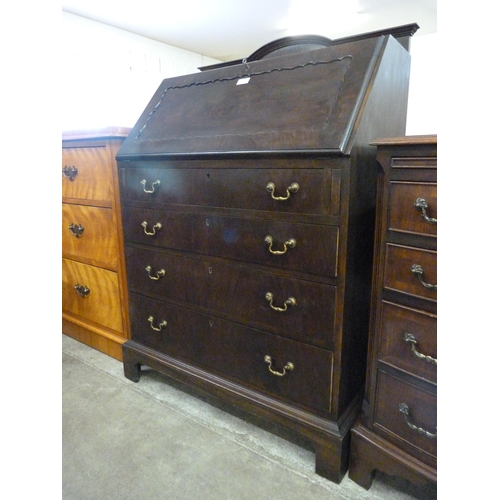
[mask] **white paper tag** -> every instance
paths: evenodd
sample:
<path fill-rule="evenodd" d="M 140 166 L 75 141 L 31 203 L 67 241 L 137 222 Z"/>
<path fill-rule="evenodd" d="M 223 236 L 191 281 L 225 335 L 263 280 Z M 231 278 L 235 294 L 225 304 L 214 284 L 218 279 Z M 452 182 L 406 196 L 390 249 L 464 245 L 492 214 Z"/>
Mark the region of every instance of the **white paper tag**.
<path fill-rule="evenodd" d="M 246 84 L 250 81 L 250 77 L 244 77 L 246 78 L 241 78 L 237 81 L 237 85 L 242 85 Z"/>

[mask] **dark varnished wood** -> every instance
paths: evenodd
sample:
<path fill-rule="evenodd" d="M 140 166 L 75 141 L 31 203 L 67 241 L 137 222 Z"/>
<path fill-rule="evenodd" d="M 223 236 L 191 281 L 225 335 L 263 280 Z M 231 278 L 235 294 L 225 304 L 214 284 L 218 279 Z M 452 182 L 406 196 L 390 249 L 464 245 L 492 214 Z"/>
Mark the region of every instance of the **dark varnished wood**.
<path fill-rule="evenodd" d="M 427 202 L 426 215 L 430 218 L 438 218 L 437 207 L 437 183 L 414 182 L 392 181 L 390 185 L 390 209 L 389 230 L 395 232 L 412 233 L 422 235 L 432 235 L 437 236 L 437 224 L 433 224 L 426 221 L 422 215 L 422 211 L 415 208 L 415 201 L 422 198 Z"/>
<path fill-rule="evenodd" d="M 430 465 L 436 467 L 437 439 L 418 432 L 407 424 L 403 415 L 399 410 L 400 402 L 408 405 L 410 411 L 409 420 L 412 424 L 432 434 L 437 433 L 437 408 L 436 387 L 431 384 L 425 384 L 416 385 L 413 378 L 399 378 L 397 372 L 391 373 L 381 365 L 378 372 L 378 378 L 373 428 L 388 440 L 403 450 Z"/>
<path fill-rule="evenodd" d="M 337 292 L 334 286 L 292 278 L 224 262 L 192 256 L 176 255 L 165 252 L 145 250 L 129 247 L 126 250 L 127 260 L 132 263 L 129 267 L 129 285 L 131 290 L 165 298 L 171 301 L 198 306 L 213 312 L 217 311 L 240 322 L 264 329 L 271 332 L 330 349 L 334 346 L 335 299 Z M 274 297 L 273 305 L 283 308 L 286 300 L 291 297 L 296 299 L 297 304 L 282 312 L 273 310 L 265 296 L 269 291 Z M 158 280 L 151 280 L 146 269 L 150 265 L 154 275 L 160 270 L 164 270 L 164 276 Z"/>
<path fill-rule="evenodd" d="M 227 67 L 201 73 L 171 78 L 160 86 L 120 150 L 120 156 L 144 154 L 148 155 L 169 153 L 183 155 L 208 152 L 230 152 L 320 150 L 329 149 L 348 154 L 350 149 L 349 138 L 359 112 L 359 97 L 366 92 L 367 79 L 377 78 L 375 60 L 380 60 L 383 52 L 394 52 L 394 58 L 404 56 L 396 62 L 401 65 L 397 70 L 399 82 L 393 78 L 386 83 L 399 85 L 406 77 L 404 68 L 407 52 L 391 37 L 377 37 L 365 40 L 292 55 L 252 62 L 247 70 L 241 67 Z M 239 79 L 251 75 L 251 84 L 237 85 Z M 185 102 L 189 103 L 196 115 L 186 113 Z"/>
<path fill-rule="evenodd" d="M 271 395 L 285 401 L 292 401 L 296 404 L 307 409 L 324 414 L 329 413 L 331 382 L 333 361 L 332 352 L 292 341 L 235 323 L 156 300 L 137 294 L 132 294 L 130 303 L 131 319 L 135 340 L 150 347 L 214 372 L 238 382 L 248 384 L 258 390 L 262 390 Z M 264 359 L 266 355 L 272 356 L 272 370 L 282 372 L 284 366 L 290 361 L 295 367 L 282 377 L 271 374 Z M 159 331 L 155 331 L 148 320 L 151 315 L 155 318 L 153 324 L 156 329 L 161 321 L 166 321 L 166 326 Z"/>
<path fill-rule="evenodd" d="M 367 490 L 371 487 L 374 476 L 377 471 L 393 476 L 399 476 L 417 484 L 437 483 L 437 473 L 435 467 L 429 466 L 382 438 L 358 422 L 353 426 L 349 462 L 349 478 Z"/>
<path fill-rule="evenodd" d="M 429 250 L 406 246 L 391 244 L 387 244 L 385 265 L 384 282 L 384 287 L 414 296 L 436 301 L 437 299 L 437 290 L 432 288 L 425 287 L 411 270 L 414 264 L 422 266 L 423 272 L 423 281 L 428 284 L 437 285 L 437 252 Z"/>
<path fill-rule="evenodd" d="M 412 334 L 417 341 L 416 351 L 437 360 L 437 315 L 386 301 L 382 302 L 380 329 L 378 334 L 379 342 L 379 359 L 384 362 L 436 384 L 437 380 L 437 365 L 416 356 L 411 349 L 411 343 L 405 342 L 404 337 L 406 333 Z"/>
<path fill-rule="evenodd" d="M 372 142 L 378 146 L 377 158 L 380 166 L 377 207 L 377 226 L 375 236 L 374 274 L 367 374 L 362 416 L 352 430 L 350 465 L 350 478 L 365 488 L 369 488 L 375 471 L 398 475 L 416 483 L 437 482 L 437 365 L 437 317 L 436 312 L 437 290 L 424 287 L 411 272 L 411 264 L 418 263 L 424 270 L 424 281 L 437 285 L 437 257 L 436 246 L 437 224 L 424 221 L 413 205 L 416 197 L 424 197 L 429 203 L 429 216 L 437 219 L 437 136 L 417 136 L 382 139 Z M 417 341 L 416 350 L 431 359 L 418 358 L 404 339 L 405 333 L 411 333 Z M 406 422 L 399 408 L 401 402 L 409 407 L 409 421 L 418 431 Z"/>
<path fill-rule="evenodd" d="M 339 214 L 338 194 L 333 198 L 330 193 L 340 193 L 340 179 L 332 175 L 335 185 L 329 186 L 330 178 L 325 179 L 325 168 L 336 167 L 335 162 L 294 160 L 284 161 L 241 160 L 225 162 L 187 161 L 150 162 L 146 172 L 143 164 L 130 161 L 122 185 L 123 197 L 130 203 L 146 203 L 150 206 L 170 206 L 175 205 L 240 209 L 290 213 L 315 214 Z M 288 200 L 279 202 L 273 199 L 266 186 L 271 182 L 275 184 L 275 197 L 285 197 L 287 188 L 296 182 L 299 186 L 298 192 L 291 194 Z M 142 180 L 146 180 L 146 190 L 151 191 L 153 183 L 160 181 L 152 193 L 146 193 L 142 184 Z"/>
<path fill-rule="evenodd" d="M 381 36 L 306 52 L 290 53 L 251 62 L 247 67 L 225 67 L 164 80 L 118 153 L 128 274 L 133 319 L 132 340 L 123 345 L 125 375 L 137 382 L 143 364 L 303 434 L 315 444 L 317 473 L 339 483 L 346 471 L 351 427 L 359 412 L 366 363 L 376 179 L 375 148 L 368 145 L 377 136 L 401 134 L 405 127 L 409 55 L 393 37 Z M 283 255 L 272 255 L 264 238 L 273 237 L 273 249 L 283 249 L 286 241 L 294 238 L 297 244 Z M 279 373 L 289 362 L 301 367 L 277 377 L 260 358 L 271 355 L 273 370 Z M 294 182 L 300 186 L 285 200 L 274 200 L 267 186 L 272 181 L 276 197 L 284 197 Z M 149 231 L 160 222 L 160 230 L 149 236 L 140 231 L 145 220 Z M 251 81 L 236 85 L 244 70 Z M 153 311 L 153 326 L 149 321 L 148 307 Z"/>
<path fill-rule="evenodd" d="M 127 237 L 129 242 L 225 258 L 334 278 L 337 274 L 337 253 L 339 234 L 339 228 L 335 226 L 286 222 L 269 219 L 262 219 L 235 217 L 226 217 L 209 214 L 190 213 L 127 207 L 123 210 Z M 270 251 L 284 251 L 286 242 L 293 238 L 296 242 L 294 247 L 287 248 L 285 254 L 274 254 Z M 273 240 L 272 246 L 266 242 L 266 236 L 271 236 Z M 162 228 L 154 229 L 159 223 Z M 142 225 L 147 222 L 146 228 Z"/>
<path fill-rule="evenodd" d="M 359 398 L 355 398 L 345 413 L 344 418 L 338 422 L 323 418 L 289 403 L 268 396 L 261 391 L 256 391 L 245 384 L 239 384 L 208 371 L 131 340 L 123 345 L 124 372 L 126 377 L 134 381 L 139 382 L 142 365 L 155 369 L 179 381 L 216 396 L 259 417 L 271 420 L 303 435 L 313 443 L 316 453 L 316 473 L 339 484 L 348 469 L 349 445 L 349 429 L 357 414 L 359 405 Z"/>
<path fill-rule="evenodd" d="M 269 57 L 274 57 L 285 54 L 296 53 L 353 41 L 357 41 L 378 36 L 389 35 L 394 36 L 408 51 L 410 44 L 410 37 L 414 35 L 420 27 L 415 23 L 414 23 L 386 29 L 332 40 L 326 37 L 317 35 L 305 35 L 285 37 L 273 41 L 261 47 L 246 58 L 246 61 L 254 61 Z M 219 68 L 226 66 L 238 64 L 243 64 L 243 60 L 236 60 L 202 67 L 198 68 L 203 71 Z"/>

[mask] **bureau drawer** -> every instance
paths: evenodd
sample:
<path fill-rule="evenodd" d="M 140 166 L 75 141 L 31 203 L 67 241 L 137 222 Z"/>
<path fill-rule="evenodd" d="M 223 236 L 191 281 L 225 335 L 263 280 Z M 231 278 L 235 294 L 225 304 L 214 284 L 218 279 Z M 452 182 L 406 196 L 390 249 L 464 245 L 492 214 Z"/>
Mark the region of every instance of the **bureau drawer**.
<path fill-rule="evenodd" d="M 328 351 L 290 340 L 211 316 L 194 312 L 181 307 L 176 307 L 132 292 L 130 296 L 130 306 L 132 339 L 159 351 L 195 364 L 251 387 L 259 389 L 287 401 L 322 412 L 330 412 L 330 389 L 332 381 L 333 354 Z M 287 363 L 293 363 L 293 369 L 283 370 Z M 270 363 L 265 361 L 266 355 L 271 357 Z M 278 373 L 282 376 L 270 372 L 269 368 Z"/>
<path fill-rule="evenodd" d="M 433 314 L 413 309 L 384 301 L 382 302 L 380 332 L 379 359 L 401 369 L 432 382 L 437 383 L 437 317 Z"/>
<path fill-rule="evenodd" d="M 437 398 L 434 392 L 426 391 L 387 373 L 379 370 L 375 410 L 375 424 L 384 434 L 387 439 L 410 454 L 431 464 L 437 453 Z"/>
<path fill-rule="evenodd" d="M 64 310 L 119 332 L 123 332 L 119 290 L 117 273 L 97 267 L 84 264 L 63 258 L 62 263 L 62 305 Z M 75 288 L 79 284 L 82 297 Z"/>
<path fill-rule="evenodd" d="M 62 181 L 62 198 L 83 200 L 97 202 L 103 205 L 111 206 L 112 181 L 112 172 L 110 164 L 111 159 L 109 150 L 105 147 L 84 147 L 80 148 L 62 148 L 62 166 L 63 170 Z"/>
<path fill-rule="evenodd" d="M 220 257 L 330 277 L 336 277 L 339 227 L 307 224 L 299 224 L 260 219 L 242 218 L 171 212 L 127 207 L 123 209 L 125 236 L 127 241 Z"/>
<path fill-rule="evenodd" d="M 182 212 L 174 212 L 154 209 L 122 207 L 124 236 L 125 243 L 135 243 L 203 254 L 210 255 L 209 227 L 206 222 L 207 218 L 205 215 Z"/>
<path fill-rule="evenodd" d="M 101 208 L 89 206 L 68 204 L 62 203 L 62 242 L 63 252 L 68 256 L 92 260 L 116 271 L 119 257 L 117 232 L 112 210 L 108 208 Z"/>
<path fill-rule="evenodd" d="M 169 163 L 163 168 L 134 168 L 130 166 L 124 169 L 122 182 L 123 198 L 126 202 L 144 202 L 148 204 L 167 204 L 269 211 L 274 213 L 327 214 L 331 211 L 336 215 L 339 211 L 340 175 L 332 175 L 332 170 L 307 168 L 297 169 L 250 168 L 215 168 L 212 163 L 210 168 L 175 168 Z"/>
<path fill-rule="evenodd" d="M 395 231 L 435 236 L 437 235 L 437 184 L 433 183 L 407 182 L 402 182 L 392 181 L 390 184 L 390 200 L 389 204 L 390 208 L 389 229 Z"/>
<path fill-rule="evenodd" d="M 384 287 L 423 298 L 435 301 L 437 300 L 437 252 L 433 251 L 391 244 L 387 244 L 385 265 L 384 272 Z"/>
<path fill-rule="evenodd" d="M 158 295 L 167 300 L 196 305 L 228 316 L 237 321 L 271 332 L 329 349 L 333 348 L 336 293 L 336 287 L 303 280 L 289 278 L 272 273 L 258 271 L 242 265 L 231 265 L 208 259 L 180 256 L 158 251 L 150 251 L 129 247 L 126 250 L 130 288 L 134 291 Z"/>
<path fill-rule="evenodd" d="M 321 276 L 336 277 L 339 234 L 338 227 L 308 224 L 290 223 L 277 221 L 222 217 L 208 217 L 207 222 L 211 228 L 212 255 L 290 270 L 315 274 Z"/>

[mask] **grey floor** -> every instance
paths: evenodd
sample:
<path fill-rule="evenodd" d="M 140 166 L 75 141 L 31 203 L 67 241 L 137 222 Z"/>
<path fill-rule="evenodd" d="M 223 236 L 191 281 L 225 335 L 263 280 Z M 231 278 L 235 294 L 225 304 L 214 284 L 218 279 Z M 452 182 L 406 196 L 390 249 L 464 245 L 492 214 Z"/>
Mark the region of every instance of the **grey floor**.
<path fill-rule="evenodd" d="M 435 487 L 416 487 L 400 479 L 387 476 L 376 476 L 371 490 L 365 491 L 346 476 L 339 486 L 314 474 L 314 454 L 309 444 L 279 428 L 269 428 L 266 423 L 221 404 L 165 378 L 154 371 L 145 371 L 137 384 L 126 379 L 120 362 L 63 335 L 62 344 L 62 464 L 62 499 L 67 500 L 147 499 L 192 500 L 349 500 L 353 499 L 394 500 L 433 499 L 437 497 Z"/>

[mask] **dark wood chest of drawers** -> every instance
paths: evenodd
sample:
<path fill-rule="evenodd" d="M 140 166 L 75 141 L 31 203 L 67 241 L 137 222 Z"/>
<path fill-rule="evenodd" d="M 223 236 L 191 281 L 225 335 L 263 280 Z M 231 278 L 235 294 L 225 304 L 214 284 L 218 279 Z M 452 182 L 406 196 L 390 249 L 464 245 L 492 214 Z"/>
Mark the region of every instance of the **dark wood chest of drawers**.
<path fill-rule="evenodd" d="M 437 140 L 435 136 L 416 136 L 374 141 L 378 148 L 378 161 L 381 167 L 377 212 L 376 244 L 374 262 L 374 279 L 366 389 L 362 418 L 353 428 L 349 476 L 355 481 L 366 488 L 370 487 L 374 471 L 378 470 L 391 475 L 399 475 L 415 482 L 436 482 L 437 448 Z"/>
<path fill-rule="evenodd" d="M 383 131 L 404 131 L 410 55 L 393 37 L 386 36 L 206 71 L 164 81 L 118 153 L 119 170 L 130 303 L 131 340 L 123 345 L 125 376 L 138 382 L 143 364 L 303 434 L 316 446 L 316 471 L 339 483 L 347 468 L 350 428 L 360 409 L 365 372 L 376 180 L 375 148 L 368 143 Z"/>

